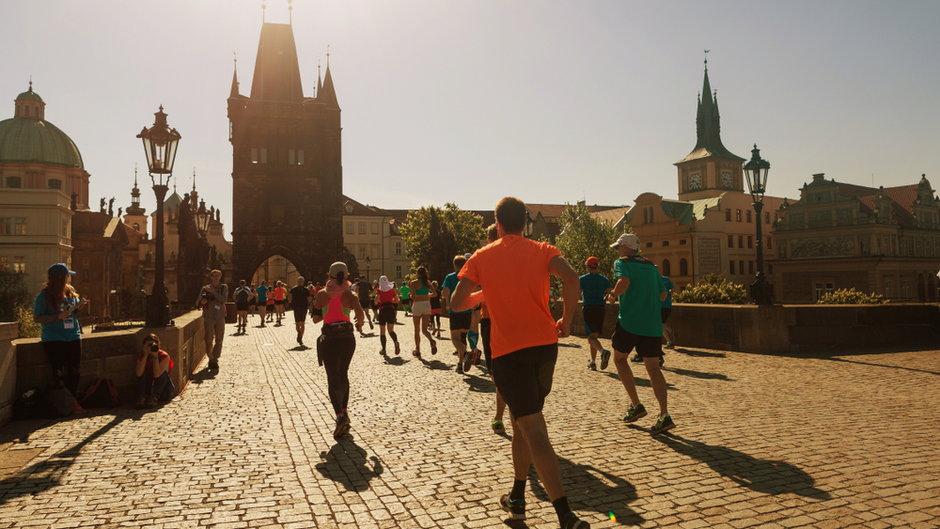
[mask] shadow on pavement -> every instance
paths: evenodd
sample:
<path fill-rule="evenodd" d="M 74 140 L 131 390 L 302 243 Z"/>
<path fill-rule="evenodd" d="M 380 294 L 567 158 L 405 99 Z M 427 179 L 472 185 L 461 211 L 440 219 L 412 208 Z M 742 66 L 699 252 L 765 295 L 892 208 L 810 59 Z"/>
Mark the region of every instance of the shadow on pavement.
<path fill-rule="evenodd" d="M 420 361 L 428 368 L 434 370 L 449 370 L 452 368 L 447 364 L 438 360 L 426 360 L 422 358 Z"/>
<path fill-rule="evenodd" d="M 721 353 L 705 351 L 692 350 L 680 347 L 677 347 L 672 350 L 674 351 L 688 356 L 697 357 L 703 357 L 722 358 L 726 357 L 726 353 Z"/>
<path fill-rule="evenodd" d="M 367 462 L 367 452 L 355 443 L 351 436 L 347 435 L 331 447 L 329 451 L 320 453 L 321 461 L 314 468 L 325 477 L 343 485 L 349 491 L 361 492 L 367 490 L 372 479 L 382 474 L 383 468 L 379 459 L 375 455 L 368 457 L 372 464 L 371 469 Z"/>
<path fill-rule="evenodd" d="M 641 387 L 652 388 L 649 380 L 640 377 L 634 376 L 634 382 L 637 387 Z M 603 374 L 620 382 L 621 380 L 618 374 L 615 372 L 604 371 Z M 676 387 L 667 380 L 667 389 L 670 391 L 679 391 L 679 388 Z M 636 371 L 634 368 L 634 374 Z"/>
<path fill-rule="evenodd" d="M 572 510 L 580 515 L 584 511 L 601 513 L 609 517 L 612 513 L 620 525 L 639 525 L 645 520 L 640 514 L 629 508 L 628 504 L 637 499 L 636 488 L 626 479 L 586 464 L 579 464 L 558 456 L 562 479 L 566 494 L 570 500 Z M 530 488 L 535 496 L 543 502 L 549 502 L 548 495 L 541 486 L 533 467 L 529 475 Z M 600 498 L 614 498 L 614 501 L 605 501 Z"/>
<path fill-rule="evenodd" d="M 706 379 L 728 381 L 734 381 L 725 375 L 720 373 L 713 373 L 670 367 L 666 366 L 662 368 L 665 371 L 672 372 L 684 376 L 701 379 Z"/>
<path fill-rule="evenodd" d="M 289 349 L 291 351 L 303 351 L 311 349 L 312 348 L 306 345 L 298 345 Z"/>
<path fill-rule="evenodd" d="M 190 382 L 196 384 L 200 384 L 208 380 L 214 379 L 218 371 L 206 367 L 191 376 Z"/>
<path fill-rule="evenodd" d="M 400 366 L 405 364 L 405 360 L 401 356 L 397 356 L 391 357 L 387 355 L 384 355 L 383 358 L 386 364 L 396 366 Z"/>
<path fill-rule="evenodd" d="M 583 346 L 579 344 L 575 344 L 567 343 L 559 341 L 558 344 L 559 347 L 570 348 L 576 348 L 580 349 L 584 347 Z"/>
<path fill-rule="evenodd" d="M 820 500 L 831 499 L 831 494 L 813 486 L 815 481 L 809 474 L 794 465 L 784 461 L 764 460 L 727 447 L 712 445 L 671 434 L 666 434 L 652 437 L 679 453 L 708 464 L 711 469 L 745 487 L 758 492 L 774 495 L 791 493 Z"/>
<path fill-rule="evenodd" d="M 0 506 L 19 496 L 34 495 L 59 485 L 62 479 L 81 452 L 82 448 L 108 431 L 118 424 L 126 419 L 138 419 L 146 412 L 137 410 L 117 410 L 117 415 L 109 422 L 78 443 L 50 457 L 22 469 L 15 474 L 0 481 Z M 89 415 L 77 415 L 70 418 L 87 418 Z M 8 488 L 9 483 L 15 486 Z"/>
<path fill-rule="evenodd" d="M 496 389 L 492 381 L 488 378 L 472 375 L 464 376 L 464 382 L 468 384 L 470 391 L 484 393 L 495 393 Z"/>

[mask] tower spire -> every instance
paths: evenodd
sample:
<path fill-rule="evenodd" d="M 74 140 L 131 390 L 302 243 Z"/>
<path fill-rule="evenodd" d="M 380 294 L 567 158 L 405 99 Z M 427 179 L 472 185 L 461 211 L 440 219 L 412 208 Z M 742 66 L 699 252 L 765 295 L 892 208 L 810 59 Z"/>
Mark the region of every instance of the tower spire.
<path fill-rule="evenodd" d="M 289 24 L 292 25 L 292 11 L 293 9 L 292 4 L 292 0 L 287 0 L 288 5 L 289 19 Z"/>
<path fill-rule="evenodd" d="M 195 185 L 196 179 L 196 168 L 194 165 L 192 176 L 193 176 L 192 181 L 192 191 L 196 193 L 196 183 Z"/>
<path fill-rule="evenodd" d="M 332 78 L 329 61 L 330 55 L 328 51 L 327 56 L 327 65 L 322 87 L 318 92 L 318 102 L 322 102 L 332 108 L 339 108 L 338 102 Z"/>
<path fill-rule="evenodd" d="M 702 89 L 697 98 L 696 125 L 696 143 L 692 152 L 681 161 L 685 161 L 712 156 L 718 156 L 743 161 L 743 159 L 727 150 L 722 143 L 720 136 L 720 117 L 717 99 L 717 90 L 713 90 L 710 84 L 707 55 L 711 50 L 705 50 L 703 81 Z"/>
<path fill-rule="evenodd" d="M 230 93 L 230 98 L 239 96 L 239 83 L 237 77 L 237 56 L 236 52 L 233 52 L 233 76 L 231 88 Z"/>
<path fill-rule="evenodd" d="M 319 59 L 318 62 L 318 67 L 317 65 L 318 76 L 316 88 L 315 97 L 318 97 L 322 89 L 322 85 L 321 66 Z"/>

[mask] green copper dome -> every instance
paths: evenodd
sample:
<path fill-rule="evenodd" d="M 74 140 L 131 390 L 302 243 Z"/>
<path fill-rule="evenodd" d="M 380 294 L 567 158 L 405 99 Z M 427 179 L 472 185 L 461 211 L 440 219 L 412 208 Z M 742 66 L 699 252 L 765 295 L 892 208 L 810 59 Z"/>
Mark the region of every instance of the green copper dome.
<path fill-rule="evenodd" d="M 36 93 L 32 91 L 31 86 L 28 91 L 21 93 L 17 96 L 16 100 L 21 100 L 23 99 L 36 101 L 43 102 L 42 98 Z"/>
<path fill-rule="evenodd" d="M 16 117 L 0 121 L 0 163 L 15 162 L 34 162 L 75 167 L 84 169 L 82 157 L 75 143 L 63 132 L 48 121 Z"/>

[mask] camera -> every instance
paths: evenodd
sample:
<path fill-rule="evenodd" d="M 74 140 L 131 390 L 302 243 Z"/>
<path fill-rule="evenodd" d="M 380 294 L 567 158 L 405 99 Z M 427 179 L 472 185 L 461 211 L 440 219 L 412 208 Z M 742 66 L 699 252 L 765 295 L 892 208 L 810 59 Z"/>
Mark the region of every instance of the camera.
<path fill-rule="evenodd" d="M 215 299 L 215 295 L 212 293 L 205 290 L 203 290 L 201 295 L 203 299 L 208 300 L 210 301 Z"/>
<path fill-rule="evenodd" d="M 150 347 L 150 351 L 153 352 L 158 352 L 159 350 L 159 346 L 155 343 L 151 343 Z"/>

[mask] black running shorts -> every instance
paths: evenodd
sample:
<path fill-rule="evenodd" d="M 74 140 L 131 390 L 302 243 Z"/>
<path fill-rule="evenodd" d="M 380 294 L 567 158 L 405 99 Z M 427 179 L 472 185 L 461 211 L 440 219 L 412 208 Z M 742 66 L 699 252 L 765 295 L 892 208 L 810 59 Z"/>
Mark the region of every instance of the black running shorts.
<path fill-rule="evenodd" d="M 603 326 L 606 313 L 606 305 L 585 305 L 582 309 L 582 313 L 585 325 L 585 331 L 587 335 L 595 333 L 599 334 L 603 333 Z"/>
<path fill-rule="evenodd" d="M 379 325 L 392 324 L 396 324 L 397 307 L 394 305 L 382 305 L 379 310 L 377 319 Z"/>
<path fill-rule="evenodd" d="M 449 313 L 450 325 L 450 331 L 461 330 L 469 330 L 471 325 L 472 312 L 460 313 Z"/>
<path fill-rule="evenodd" d="M 557 358 L 558 343 L 531 347 L 512 352 L 492 359 L 492 372 L 496 386 L 508 406 L 513 417 L 518 418 L 542 411 L 545 399 L 552 387 L 554 369 Z"/>
<path fill-rule="evenodd" d="M 662 342 L 662 337 L 653 337 L 636 335 L 627 331 L 618 323 L 611 338 L 612 346 L 616 352 L 628 354 L 635 348 L 640 357 L 663 357 Z"/>
<path fill-rule="evenodd" d="M 492 363 L 490 346 L 491 318 L 482 318 L 480 321 L 480 338 L 482 343 L 482 347 L 485 360 L 485 364 L 490 372 L 492 372 Z"/>
<path fill-rule="evenodd" d="M 236 302 L 236 310 L 241 311 L 245 311 L 249 310 L 249 306 L 250 306 L 248 302 L 240 303 L 242 302 Z"/>
<path fill-rule="evenodd" d="M 306 317 L 308 312 L 306 308 L 296 308 L 296 307 L 291 310 L 293 310 L 294 318 L 295 322 L 300 322 L 304 321 Z"/>

